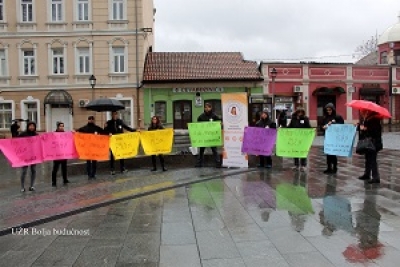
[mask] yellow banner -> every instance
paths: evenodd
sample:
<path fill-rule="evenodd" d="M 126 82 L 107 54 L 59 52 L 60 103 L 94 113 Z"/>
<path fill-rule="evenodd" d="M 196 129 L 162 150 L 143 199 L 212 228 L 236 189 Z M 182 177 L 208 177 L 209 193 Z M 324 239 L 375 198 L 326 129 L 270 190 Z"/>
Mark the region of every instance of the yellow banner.
<path fill-rule="evenodd" d="M 151 131 L 141 132 L 140 136 L 140 140 L 145 154 L 147 155 L 151 155 L 166 154 L 171 153 L 173 141 L 173 135 L 174 137 L 173 129 L 164 129 L 162 130 L 155 130 Z"/>
<path fill-rule="evenodd" d="M 140 138 L 140 133 L 138 132 L 131 132 L 129 133 L 120 134 L 116 135 L 112 135 L 110 139 L 110 147 L 115 159 L 122 159 L 135 157 L 138 154 Z"/>

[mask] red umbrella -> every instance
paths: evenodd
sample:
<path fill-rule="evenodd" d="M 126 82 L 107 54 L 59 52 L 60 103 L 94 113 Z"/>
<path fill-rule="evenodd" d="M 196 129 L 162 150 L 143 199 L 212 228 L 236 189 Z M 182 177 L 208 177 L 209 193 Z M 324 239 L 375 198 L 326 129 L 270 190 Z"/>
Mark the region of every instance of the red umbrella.
<path fill-rule="evenodd" d="M 353 100 L 345 104 L 346 105 L 353 108 L 361 110 L 366 110 L 373 111 L 377 113 L 384 118 L 391 118 L 391 116 L 388 110 L 385 108 L 373 102 L 364 100 Z"/>

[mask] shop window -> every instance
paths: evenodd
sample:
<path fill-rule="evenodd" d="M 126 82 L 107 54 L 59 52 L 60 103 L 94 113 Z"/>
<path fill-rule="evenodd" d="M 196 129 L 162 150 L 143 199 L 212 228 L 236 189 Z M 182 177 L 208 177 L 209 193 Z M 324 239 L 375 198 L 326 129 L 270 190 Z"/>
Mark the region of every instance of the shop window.
<path fill-rule="evenodd" d="M 222 119 L 222 109 L 221 100 L 217 99 L 211 99 L 213 100 L 208 100 L 204 101 L 204 105 L 206 103 L 210 103 L 212 105 L 212 109 L 215 114 L 220 118 Z"/>
<path fill-rule="evenodd" d="M 155 116 L 157 116 L 160 120 L 162 123 L 166 123 L 167 120 L 166 115 L 167 109 L 167 105 L 165 101 L 159 101 L 155 102 Z"/>

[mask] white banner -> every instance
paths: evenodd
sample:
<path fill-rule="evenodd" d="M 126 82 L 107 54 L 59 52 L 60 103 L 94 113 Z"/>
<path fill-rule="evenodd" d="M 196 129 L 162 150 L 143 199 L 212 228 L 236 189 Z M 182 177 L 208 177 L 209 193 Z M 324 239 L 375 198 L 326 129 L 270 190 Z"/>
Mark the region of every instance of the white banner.
<path fill-rule="evenodd" d="M 243 141 L 244 129 L 248 124 L 248 102 L 246 93 L 227 93 L 225 94 L 221 94 L 221 100 L 223 112 L 223 132 L 224 140 L 223 163 L 222 165 L 226 167 L 248 167 L 248 159 L 247 155 L 241 152 L 242 143 Z"/>

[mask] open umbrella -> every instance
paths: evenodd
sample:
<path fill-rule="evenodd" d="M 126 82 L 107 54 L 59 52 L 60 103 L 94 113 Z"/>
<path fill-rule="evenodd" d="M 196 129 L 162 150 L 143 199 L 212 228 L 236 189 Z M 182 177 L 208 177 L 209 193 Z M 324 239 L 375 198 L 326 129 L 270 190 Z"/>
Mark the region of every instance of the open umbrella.
<path fill-rule="evenodd" d="M 111 111 L 111 112 L 125 109 L 125 106 L 119 101 L 114 99 L 104 98 L 99 98 L 101 99 L 96 99 L 89 102 L 85 107 L 90 110 L 92 110 L 98 112 Z"/>
<path fill-rule="evenodd" d="M 377 113 L 384 118 L 391 118 L 391 116 L 388 110 L 385 108 L 373 102 L 365 100 L 353 100 L 349 102 L 344 105 L 360 110 L 366 110 L 373 111 Z"/>

